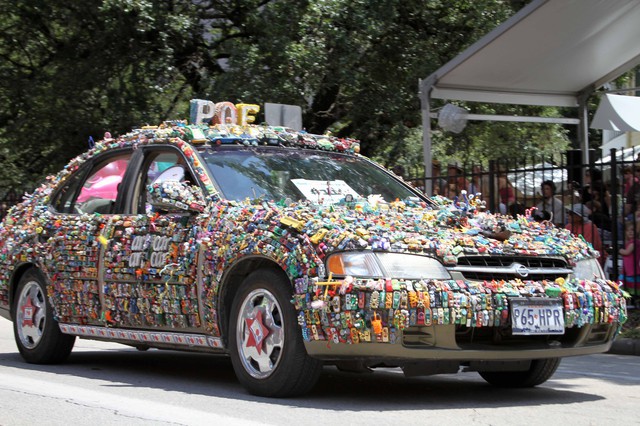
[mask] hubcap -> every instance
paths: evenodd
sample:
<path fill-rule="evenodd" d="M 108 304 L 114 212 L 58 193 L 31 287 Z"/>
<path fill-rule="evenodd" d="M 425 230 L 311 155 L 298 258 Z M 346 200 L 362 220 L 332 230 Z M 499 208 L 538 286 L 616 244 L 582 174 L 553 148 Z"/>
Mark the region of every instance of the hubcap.
<path fill-rule="evenodd" d="M 18 336 L 23 346 L 28 349 L 32 349 L 36 347 L 41 339 L 44 331 L 46 320 L 46 305 L 45 296 L 40 286 L 34 281 L 30 281 L 24 287 L 19 296 L 16 314 L 16 320 Z"/>
<path fill-rule="evenodd" d="M 253 378 L 262 379 L 270 376 L 277 366 L 281 358 L 284 344 L 284 332 L 281 308 L 274 295 L 265 289 L 257 289 L 248 294 L 242 303 L 236 326 L 236 337 L 239 355 L 245 369 Z"/>

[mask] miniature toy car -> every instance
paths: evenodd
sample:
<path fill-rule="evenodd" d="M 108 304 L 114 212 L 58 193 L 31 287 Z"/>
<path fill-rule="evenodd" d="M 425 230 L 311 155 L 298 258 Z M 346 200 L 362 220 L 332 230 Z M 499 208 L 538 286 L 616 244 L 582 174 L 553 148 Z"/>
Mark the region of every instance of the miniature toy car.
<path fill-rule="evenodd" d="M 296 396 L 311 389 L 325 364 L 363 370 L 380 366 L 400 366 L 408 376 L 458 372 L 461 368 L 479 372 L 488 382 L 500 386 L 535 386 L 547 380 L 555 372 L 561 357 L 606 352 L 626 316 L 625 301 L 617 283 L 605 280 L 592 247 L 565 230 L 524 217 L 513 218 L 486 213 L 480 200 L 461 194 L 456 202 L 424 196 L 381 167 L 358 154 L 304 148 L 306 137 L 289 137 L 292 146 L 245 146 L 242 142 L 219 144 L 183 123 L 174 123 L 102 140 L 13 207 L 0 226 L 0 314 L 13 321 L 16 343 L 23 358 L 30 363 L 62 362 L 70 355 L 76 337 L 113 341 L 140 348 L 179 349 L 229 354 L 239 381 L 253 394 L 268 396 Z M 93 185 L 112 176 L 117 183 L 94 190 Z M 332 141 L 326 136 L 318 139 L 324 146 Z"/>
<path fill-rule="evenodd" d="M 315 136 L 316 144 L 317 142 L 318 149 L 329 151 L 335 151 L 336 149 L 335 142 L 324 136 Z"/>

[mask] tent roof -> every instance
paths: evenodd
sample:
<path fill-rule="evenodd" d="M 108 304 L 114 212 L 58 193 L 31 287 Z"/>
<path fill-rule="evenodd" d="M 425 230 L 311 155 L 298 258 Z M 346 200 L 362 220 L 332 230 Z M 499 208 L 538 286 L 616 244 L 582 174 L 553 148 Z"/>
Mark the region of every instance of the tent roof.
<path fill-rule="evenodd" d="M 430 98 L 461 100 L 492 103 L 502 103 L 577 107 L 582 93 L 588 94 L 640 63 L 640 2 L 636 0 L 534 0 L 516 14 L 435 72 L 422 82 L 422 91 L 430 89 Z"/>
<path fill-rule="evenodd" d="M 640 131 L 640 97 L 626 96 L 610 94 L 606 94 L 602 98 L 600 104 L 592 121 L 591 128 L 606 129 L 625 132 L 634 131 Z"/>

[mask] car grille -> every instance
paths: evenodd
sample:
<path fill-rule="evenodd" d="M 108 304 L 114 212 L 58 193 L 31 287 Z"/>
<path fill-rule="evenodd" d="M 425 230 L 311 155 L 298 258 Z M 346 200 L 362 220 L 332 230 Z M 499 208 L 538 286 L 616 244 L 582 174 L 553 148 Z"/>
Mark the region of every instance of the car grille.
<path fill-rule="evenodd" d="M 463 349 L 474 349 L 478 350 L 496 348 L 494 347 L 529 349 L 549 349 L 550 347 L 574 347 L 581 338 L 581 328 L 575 327 L 565 329 L 564 335 L 512 335 L 511 327 L 487 327 L 475 328 L 463 326 L 456 326 L 455 336 L 457 345 Z"/>
<path fill-rule="evenodd" d="M 447 269 L 463 274 L 464 279 L 482 281 L 519 279 L 524 280 L 554 280 L 561 277 L 566 278 L 572 271 L 568 266 L 566 261 L 562 258 L 558 257 L 520 256 L 463 256 L 458 259 L 458 265 Z"/>

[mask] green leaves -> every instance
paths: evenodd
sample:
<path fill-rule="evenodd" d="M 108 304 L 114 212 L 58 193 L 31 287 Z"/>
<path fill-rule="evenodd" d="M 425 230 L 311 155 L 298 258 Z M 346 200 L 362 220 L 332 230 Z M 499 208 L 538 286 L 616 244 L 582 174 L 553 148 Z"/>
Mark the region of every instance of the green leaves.
<path fill-rule="evenodd" d="M 352 136 L 361 140 L 363 152 L 390 165 L 401 164 L 409 168 L 422 162 L 418 79 L 428 75 L 513 13 L 508 3 L 496 0 L 305 0 L 170 0 L 158 2 L 147 0 L 111 0 L 72 2 L 64 0 L 34 0 L 27 2 L 0 0 L 0 151 L 4 167 L 0 171 L 1 186 L 34 186 L 43 176 L 59 169 L 73 156 L 85 151 L 89 136 L 99 140 L 106 130 L 116 135 L 139 125 L 156 124 L 165 119 L 187 118 L 189 99 L 196 97 L 219 101 L 262 103 L 271 102 L 301 105 L 306 129 L 320 134 L 328 130 L 339 136 Z M 547 149 L 532 142 L 539 135 L 554 144 L 563 141 L 562 131 L 522 126 L 512 135 L 513 129 L 501 125 L 492 129 L 473 122 L 461 136 L 434 135 L 434 156 L 476 155 L 484 159 L 496 154 L 491 145 L 503 141 L 514 155 L 525 149 Z"/>
<path fill-rule="evenodd" d="M 199 56 L 198 49 L 190 48 L 197 36 L 202 39 L 204 30 L 192 28 L 196 16 L 188 2 L 162 2 L 106 0 L 101 2 L 34 1 L 17 3 L 6 0 L 0 0 L 0 57 L 7 59 L 0 66 L 0 147 L 10 153 L 7 157 L 22 173 L 0 176 L 12 185 L 34 185 L 43 175 L 59 169 L 72 156 L 86 150 L 89 136 L 99 140 L 106 130 L 118 134 L 141 124 L 156 123 L 162 119 L 184 114 L 175 107 L 190 97 L 186 79 L 177 69 L 184 68 L 191 58 Z"/>

